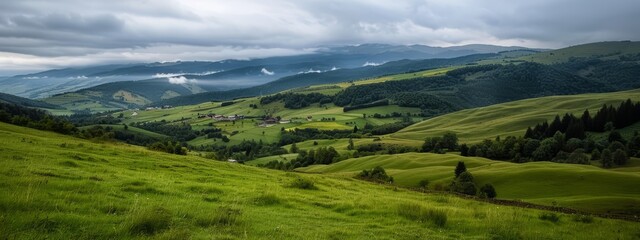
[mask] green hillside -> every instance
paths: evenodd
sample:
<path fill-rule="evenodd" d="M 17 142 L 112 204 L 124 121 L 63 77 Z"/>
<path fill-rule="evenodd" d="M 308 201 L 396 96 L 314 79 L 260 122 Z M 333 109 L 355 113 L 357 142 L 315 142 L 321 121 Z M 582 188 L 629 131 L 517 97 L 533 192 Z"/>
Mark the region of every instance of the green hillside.
<path fill-rule="evenodd" d="M 498 198 L 507 199 L 515 199 L 547 205 L 554 205 L 594 212 L 636 215 L 640 212 L 640 189 L 636 187 L 640 182 L 640 172 L 621 169 L 606 170 L 598 167 L 586 165 L 564 164 L 548 162 L 533 162 L 520 164 L 496 161 L 474 157 L 463 157 L 452 154 L 408 153 L 393 155 L 381 155 L 351 159 L 328 165 L 319 165 L 298 169 L 299 171 L 321 173 L 335 173 L 346 176 L 352 176 L 365 169 L 370 169 L 377 166 L 382 166 L 396 181 L 400 186 L 416 187 L 421 180 L 428 179 L 433 187 L 439 184 L 445 186 L 453 179 L 453 171 L 458 161 L 464 161 L 468 169 L 474 176 L 479 186 L 488 183 L 494 185 L 498 193 Z M 633 165 L 640 164 L 640 159 L 634 159 Z"/>
<path fill-rule="evenodd" d="M 28 107 L 42 108 L 51 109 L 60 109 L 61 107 L 59 106 L 40 101 L 21 97 L 13 95 L 0 92 L 0 102 L 3 102 L 7 103 L 20 105 Z"/>
<path fill-rule="evenodd" d="M 521 60 L 549 64 L 566 62 L 573 58 L 582 58 L 593 57 L 605 59 L 616 59 L 621 56 L 629 54 L 634 55 L 640 53 L 640 42 L 626 41 L 619 41 L 617 42 L 601 42 L 578 45 L 552 51 L 544 52 L 521 57 L 519 59 Z"/>
<path fill-rule="evenodd" d="M 392 138 L 421 141 L 430 136 L 440 136 L 447 132 L 455 132 L 463 143 L 475 143 L 487 139 L 493 139 L 497 136 L 523 136 L 527 128 L 546 120 L 551 120 L 557 114 L 573 113 L 579 116 L 586 109 L 594 112 L 605 104 L 619 105 L 623 101 L 630 98 L 634 101 L 640 101 L 640 89 L 635 90 L 609 93 L 588 94 L 544 97 L 511 102 L 484 107 L 464 110 L 436 117 L 410 126 L 390 136 Z"/>
<path fill-rule="evenodd" d="M 230 163 L 216 162 L 192 156 L 178 156 L 149 151 L 142 148 L 119 144 L 97 143 L 0 123 L 0 138 L 4 144 L 0 148 L 0 164 L 2 171 L 0 175 L 0 235 L 4 238 L 31 239 L 36 238 L 59 239 L 146 239 L 150 238 L 171 239 L 240 239 L 423 239 L 554 238 L 573 239 L 596 238 L 600 239 L 623 238 L 629 239 L 638 236 L 639 223 L 595 218 L 593 223 L 576 222 L 572 216 L 561 214 L 559 223 L 552 223 L 538 218 L 542 211 L 493 205 L 440 194 L 425 194 L 339 177 L 287 173 L 262 169 Z M 313 190 L 290 187 L 299 178 L 312 181 L 318 189 Z M 434 213 L 447 216 L 445 224 L 436 224 Z"/>

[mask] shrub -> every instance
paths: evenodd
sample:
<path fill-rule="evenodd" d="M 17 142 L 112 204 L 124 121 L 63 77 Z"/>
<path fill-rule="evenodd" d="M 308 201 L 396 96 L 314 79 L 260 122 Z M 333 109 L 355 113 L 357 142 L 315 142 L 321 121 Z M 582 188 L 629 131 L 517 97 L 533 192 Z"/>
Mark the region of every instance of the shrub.
<path fill-rule="evenodd" d="M 314 190 L 318 189 L 315 185 L 313 181 L 307 179 L 303 179 L 303 178 L 298 177 L 293 181 L 291 182 L 289 186 L 293 188 L 303 189 L 308 190 Z"/>
<path fill-rule="evenodd" d="M 356 176 L 358 178 L 370 181 L 378 182 L 383 183 L 393 183 L 394 181 L 393 177 L 387 175 L 385 170 L 382 167 L 378 166 L 370 170 L 364 170 Z"/>
<path fill-rule="evenodd" d="M 266 193 L 259 196 L 254 199 L 254 203 L 257 205 L 261 206 L 276 205 L 281 203 L 281 199 L 277 196 L 274 194 L 270 193 Z"/>
<path fill-rule="evenodd" d="M 456 178 L 459 177 L 460 174 L 466 171 L 467 171 L 466 167 L 463 161 L 459 161 L 457 164 L 457 165 L 454 172 Z"/>
<path fill-rule="evenodd" d="M 160 207 L 145 209 L 135 213 L 127 224 L 126 227 L 131 234 L 140 235 L 138 234 L 149 235 L 153 235 L 169 228 L 171 224 L 171 215 L 170 211 L 164 208 Z"/>
<path fill-rule="evenodd" d="M 597 149 L 593 150 L 593 151 L 591 155 L 591 160 L 600 160 L 601 158 L 601 152 Z"/>
<path fill-rule="evenodd" d="M 612 167 L 613 163 L 612 154 L 610 150 L 608 149 L 604 149 L 602 152 L 601 157 L 602 168 L 608 168 Z"/>
<path fill-rule="evenodd" d="M 424 179 L 422 180 L 418 183 L 418 187 L 422 189 L 427 189 L 427 188 L 429 184 L 430 183 L 428 179 Z"/>
<path fill-rule="evenodd" d="M 542 213 L 541 215 L 540 213 L 539 219 L 552 222 L 555 223 L 559 222 L 560 218 L 560 216 L 558 214 L 554 213 Z"/>
<path fill-rule="evenodd" d="M 469 172 L 465 171 L 460 174 L 451 184 L 451 188 L 450 190 L 460 193 L 468 195 L 476 195 L 477 191 L 476 185 L 473 181 L 473 177 Z"/>
<path fill-rule="evenodd" d="M 624 165 L 627 163 L 628 157 L 625 151 L 621 150 L 622 149 L 617 149 L 613 154 L 612 158 L 613 162 L 617 165 Z"/>
<path fill-rule="evenodd" d="M 573 221 L 575 222 L 588 223 L 592 223 L 594 220 L 592 216 L 586 215 L 574 215 L 572 218 Z"/>
<path fill-rule="evenodd" d="M 492 199 L 496 197 L 497 195 L 497 194 L 494 187 L 490 184 L 486 184 L 480 188 L 480 190 L 481 196 Z"/>
<path fill-rule="evenodd" d="M 203 218 L 196 219 L 196 224 L 202 227 L 217 226 L 231 226 L 237 224 L 242 213 L 240 209 L 238 209 L 226 206 L 220 206 L 214 213 Z"/>
<path fill-rule="evenodd" d="M 437 209 L 426 209 L 421 205 L 413 203 L 406 203 L 398 205 L 397 211 L 398 215 L 410 220 L 421 222 L 431 222 L 439 227 L 445 227 L 447 220 L 447 215 L 445 211 Z"/>
<path fill-rule="evenodd" d="M 517 240 L 524 239 L 519 229 L 510 225 L 502 224 L 500 226 L 496 226 L 489 229 L 490 239 L 495 240 Z"/>
<path fill-rule="evenodd" d="M 587 155 L 585 154 L 583 149 L 579 148 L 578 148 L 571 153 L 567 159 L 566 163 L 581 164 L 589 164 L 589 159 Z"/>

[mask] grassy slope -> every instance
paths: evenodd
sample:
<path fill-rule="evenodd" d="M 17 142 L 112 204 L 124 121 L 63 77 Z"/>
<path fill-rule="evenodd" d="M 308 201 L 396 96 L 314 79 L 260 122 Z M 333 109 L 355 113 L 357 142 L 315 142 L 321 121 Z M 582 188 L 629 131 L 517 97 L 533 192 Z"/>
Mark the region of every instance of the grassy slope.
<path fill-rule="evenodd" d="M 612 104 L 616 106 L 630 97 L 633 101 L 640 101 L 640 89 L 620 92 L 546 97 L 522 100 L 478 108 L 464 110 L 436 117 L 410 126 L 390 136 L 390 138 L 421 141 L 430 136 L 440 136 L 446 132 L 455 132 L 463 143 L 472 143 L 479 142 L 485 139 L 492 139 L 499 135 L 504 136 L 523 136 L 526 128 L 547 120 L 552 120 L 556 114 L 574 113 L 579 116 L 587 108 L 593 116 L 603 104 Z"/>
<path fill-rule="evenodd" d="M 156 138 L 167 138 L 167 136 L 165 135 L 153 132 L 143 129 L 135 127 L 129 126 L 128 125 L 127 130 L 133 133 L 134 133 Z M 124 125 L 118 124 L 96 124 L 98 125 L 93 125 L 82 127 L 79 128 L 82 129 L 87 129 L 95 126 L 110 127 L 116 130 L 124 130 Z"/>
<path fill-rule="evenodd" d="M 570 216 L 562 215 L 560 222 L 556 224 L 537 219 L 541 211 L 492 205 L 439 194 L 422 194 L 359 181 L 349 178 L 285 173 L 229 163 L 216 162 L 191 156 L 178 156 L 148 151 L 142 148 L 118 144 L 102 144 L 0 123 L 0 138 L 4 144 L 0 145 L 0 234 L 2 238 L 95 239 L 107 239 L 147 238 L 133 230 L 137 229 L 158 230 L 153 237 L 168 239 L 235 239 L 239 238 L 260 239 L 444 239 L 504 237 L 581 239 L 633 238 L 638 236 L 640 224 L 615 220 L 597 219 L 591 224 L 572 222 Z M 427 209 L 439 209 L 446 213 L 448 220 L 445 227 L 409 220 L 399 215 L 398 208 L 409 203 Z M 319 190 L 303 190 L 286 186 L 300 175 L 315 182 Z"/>
<path fill-rule="evenodd" d="M 409 153 L 396 155 L 381 155 L 351 159 L 330 165 L 319 165 L 298 169 L 305 172 L 338 173 L 338 175 L 352 176 L 364 169 L 370 169 L 377 166 L 383 166 L 399 185 L 411 187 L 416 186 L 421 179 L 428 179 L 433 186 L 439 183 L 445 186 L 453 179 L 453 171 L 458 161 L 464 161 L 468 169 L 473 175 L 480 186 L 486 183 L 494 184 L 498 193 L 498 197 L 504 199 L 517 199 L 540 204 L 551 205 L 555 202 L 560 206 L 568 207 L 586 211 L 634 214 L 640 213 L 640 183 L 640 171 L 631 172 L 627 171 L 607 170 L 588 165 L 561 164 L 549 162 L 536 162 L 521 164 L 495 161 L 476 157 L 463 157 L 452 154 Z M 634 162 L 640 161 L 634 158 Z"/>
<path fill-rule="evenodd" d="M 549 64 L 565 62 L 574 57 L 580 58 L 581 57 L 590 57 L 595 56 L 601 58 L 608 59 L 606 58 L 614 59 L 626 54 L 636 54 L 640 53 L 640 42 L 635 42 L 625 41 L 623 42 L 601 42 L 579 45 L 561 49 L 520 57 L 519 59 L 527 61 Z"/>

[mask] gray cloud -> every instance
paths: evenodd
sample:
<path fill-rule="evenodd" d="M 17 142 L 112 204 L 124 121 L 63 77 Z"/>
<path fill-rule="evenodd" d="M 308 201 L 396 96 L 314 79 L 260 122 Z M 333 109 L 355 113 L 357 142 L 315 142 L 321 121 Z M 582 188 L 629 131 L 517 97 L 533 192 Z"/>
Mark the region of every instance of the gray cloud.
<path fill-rule="evenodd" d="M 374 42 L 398 44 L 422 44 L 444 46 L 477 43 L 553 48 L 588 42 L 610 40 L 640 40 L 640 1 L 632 0 L 591 1 L 577 0 L 546 0 L 528 1 L 488 0 L 484 1 L 468 0 L 437 1 L 433 0 L 355 0 L 349 1 L 327 0 L 288 1 L 284 0 L 264 1 L 253 0 L 215 1 L 197 0 L 133 1 L 33 0 L 29 1 L 3 1 L 0 11 L 0 74 L 13 71 L 27 71 L 74 64 L 80 65 L 113 62 L 152 61 L 183 59 L 196 60 L 214 60 L 230 57 L 246 58 L 248 52 L 259 56 L 295 54 L 317 46 L 351 44 Z"/>

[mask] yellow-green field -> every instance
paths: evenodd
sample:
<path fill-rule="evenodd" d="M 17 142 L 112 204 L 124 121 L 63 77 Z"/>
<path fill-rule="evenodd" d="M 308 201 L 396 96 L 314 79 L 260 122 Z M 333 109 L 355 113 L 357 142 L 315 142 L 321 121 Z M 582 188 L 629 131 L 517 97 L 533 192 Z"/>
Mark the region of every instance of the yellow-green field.
<path fill-rule="evenodd" d="M 464 161 L 468 169 L 474 176 L 479 186 L 488 183 L 494 185 L 498 193 L 498 198 L 520 200 L 540 204 L 567 207 L 590 212 L 623 214 L 636 215 L 640 213 L 640 180 L 640 172 L 635 168 L 620 168 L 608 170 L 589 165 L 566 164 L 547 162 L 535 162 L 520 164 L 496 161 L 475 157 L 463 157 L 453 154 L 408 153 L 393 155 L 381 155 L 350 159 L 329 165 L 318 165 L 296 169 L 305 172 L 336 174 L 340 176 L 352 176 L 365 169 L 381 166 L 395 179 L 397 184 L 408 187 L 416 187 L 421 180 L 428 179 L 432 189 L 437 185 L 447 186 L 452 180 L 455 167 L 458 161 Z M 632 159 L 631 166 L 640 165 L 640 159 Z"/>
<path fill-rule="evenodd" d="M 497 136 L 523 136 L 527 127 L 532 127 L 546 120 L 551 120 L 558 114 L 573 113 L 579 117 L 587 108 L 593 116 L 603 104 L 618 105 L 623 101 L 630 98 L 634 101 L 640 101 L 640 89 L 609 93 L 588 94 L 544 97 L 517 101 L 477 108 L 464 110 L 440 116 L 415 124 L 389 136 L 390 139 L 401 139 L 417 141 L 422 141 L 427 137 L 440 136 L 447 132 L 455 132 L 463 143 L 476 143 L 486 139 L 493 139 Z"/>
<path fill-rule="evenodd" d="M 149 151 L 144 148 L 112 143 L 96 143 L 57 134 L 29 129 L 0 123 L 0 170 L 0 236 L 5 239 L 268 239 L 557 239 L 632 239 L 640 236 L 640 223 L 596 218 L 591 222 L 574 221 L 573 215 L 560 214 L 557 224 L 539 218 L 544 211 L 496 205 L 468 200 L 445 194 L 425 194 L 361 181 L 348 177 L 286 173 L 230 163 L 213 161 L 193 156 L 181 156 Z M 303 189 L 292 186 L 296 181 L 312 182 L 317 189 Z"/>
<path fill-rule="evenodd" d="M 159 121 L 178 122 L 187 122 L 196 130 L 210 128 L 210 124 L 223 130 L 229 137 L 231 141 L 225 144 L 237 144 L 244 140 L 262 141 L 266 143 L 278 142 L 281 129 L 310 128 L 316 128 L 324 130 L 340 129 L 344 130 L 353 129 L 355 125 L 361 128 L 366 124 L 379 125 L 401 121 L 401 118 L 382 118 L 364 117 L 364 115 L 371 116 L 376 113 L 384 115 L 398 112 L 403 114 L 410 113 L 419 113 L 420 109 L 416 108 L 400 107 L 395 105 L 375 107 L 347 112 L 343 112 L 343 108 L 330 104 L 323 106 L 316 104 L 300 109 L 290 109 L 284 108 L 284 103 L 278 102 L 260 106 L 256 109 L 250 107 L 251 103 L 259 105 L 259 98 L 238 99 L 235 104 L 223 107 L 220 102 L 209 102 L 196 105 L 178 107 L 167 109 L 141 110 L 128 110 L 121 112 L 124 116 L 124 123 Z M 281 124 L 265 127 L 260 127 L 261 120 L 257 118 L 249 118 L 232 122 L 217 122 L 209 118 L 198 118 L 198 114 L 204 115 L 209 114 L 218 114 L 227 116 L 242 115 L 249 117 L 260 117 L 268 113 L 280 117 L 284 120 L 290 121 L 290 123 Z M 216 144 L 223 144 L 221 141 L 200 137 L 189 142 L 193 146 Z M 114 117 L 121 113 L 113 113 Z M 422 119 L 414 118 L 415 122 Z M 308 121 L 307 117 L 312 117 Z M 323 118 L 332 120 L 323 120 Z"/>

